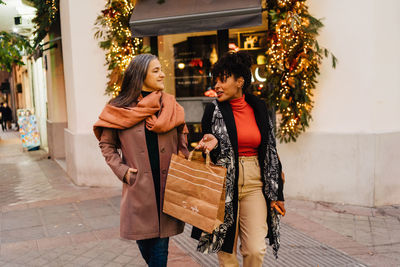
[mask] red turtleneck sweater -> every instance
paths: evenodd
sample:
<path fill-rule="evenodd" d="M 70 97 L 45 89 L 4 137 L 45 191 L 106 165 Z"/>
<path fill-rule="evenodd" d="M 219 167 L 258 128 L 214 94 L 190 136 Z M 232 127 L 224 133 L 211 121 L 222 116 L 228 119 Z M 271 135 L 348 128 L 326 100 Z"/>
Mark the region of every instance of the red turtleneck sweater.
<path fill-rule="evenodd" d="M 252 108 L 245 100 L 244 94 L 241 98 L 230 100 L 230 104 L 233 112 L 237 130 L 238 144 L 239 156 L 254 156 L 258 155 L 258 148 L 261 142 L 261 135 L 258 127 L 256 122 L 254 112 Z"/>

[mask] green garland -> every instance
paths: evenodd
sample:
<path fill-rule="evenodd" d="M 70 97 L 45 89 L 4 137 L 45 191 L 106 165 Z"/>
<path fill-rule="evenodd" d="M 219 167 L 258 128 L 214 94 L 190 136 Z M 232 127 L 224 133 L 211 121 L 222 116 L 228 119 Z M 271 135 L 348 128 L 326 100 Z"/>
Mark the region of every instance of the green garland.
<path fill-rule="evenodd" d="M 321 48 L 316 39 L 320 30 L 323 26 L 322 22 L 309 14 L 307 5 L 305 4 L 306 0 L 268 0 L 268 33 L 269 43 L 267 53 L 267 79 L 265 88 L 263 94 L 268 104 L 276 109 L 278 113 L 279 127 L 277 130 L 277 136 L 280 140 L 285 142 L 296 141 L 296 138 L 309 127 L 309 122 L 312 118 L 311 111 L 313 107 L 312 92 L 317 82 L 316 78 L 320 74 L 319 69 L 322 59 L 331 55 L 332 61 L 332 66 L 335 68 L 337 60 L 335 56 L 329 52 L 326 48 Z"/>
<path fill-rule="evenodd" d="M 108 0 L 104 9 L 95 22 L 96 28 L 95 38 L 99 40 L 99 46 L 106 51 L 106 65 L 108 65 L 108 81 L 106 91 L 107 94 L 114 96 L 118 94 L 122 80 L 124 71 L 131 60 L 137 54 L 145 52 L 150 52 L 143 46 L 143 42 L 141 38 L 133 38 L 130 31 L 129 24 L 130 16 L 134 7 L 134 0 Z"/>
<path fill-rule="evenodd" d="M 35 24 L 34 39 L 34 47 L 38 47 L 40 43 L 46 36 L 51 30 L 53 26 L 59 23 L 60 18 L 59 17 L 59 0 L 30 0 L 32 6 L 36 8 L 36 12 L 35 17 L 31 20 Z"/>

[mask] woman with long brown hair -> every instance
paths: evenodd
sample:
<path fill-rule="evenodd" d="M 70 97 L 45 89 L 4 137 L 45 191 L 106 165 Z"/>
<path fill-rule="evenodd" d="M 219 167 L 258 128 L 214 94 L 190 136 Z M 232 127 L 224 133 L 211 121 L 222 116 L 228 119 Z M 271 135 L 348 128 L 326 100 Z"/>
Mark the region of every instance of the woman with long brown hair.
<path fill-rule="evenodd" d="M 167 266 L 169 237 L 183 232 L 184 223 L 166 214 L 162 210 L 166 179 L 172 153 L 178 154 L 179 150 L 187 157 L 187 130 L 184 120 L 184 110 L 176 101 L 173 96 L 163 92 L 165 75 L 162 71 L 160 63 L 156 56 L 148 54 L 142 54 L 135 57 L 130 63 L 124 74 L 123 81 L 119 95 L 108 103 L 99 116 L 99 120 L 94 126 L 94 133 L 99 141 L 99 145 L 107 163 L 115 174 L 123 183 L 120 211 L 120 233 L 122 238 L 136 240 L 141 253 L 146 262 L 150 266 Z"/>

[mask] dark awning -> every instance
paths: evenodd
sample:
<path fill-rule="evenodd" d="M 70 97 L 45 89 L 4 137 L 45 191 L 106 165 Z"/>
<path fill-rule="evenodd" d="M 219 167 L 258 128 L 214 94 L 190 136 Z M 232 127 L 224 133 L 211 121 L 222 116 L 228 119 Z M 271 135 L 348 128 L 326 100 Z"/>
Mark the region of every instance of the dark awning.
<path fill-rule="evenodd" d="M 228 1 L 224 0 L 167 0 L 162 4 L 157 3 L 158 0 L 138 0 L 132 14 L 130 21 L 130 26 L 133 36 L 138 37 L 193 32 L 257 26 L 262 24 L 262 13 L 261 0 L 232 0 Z"/>

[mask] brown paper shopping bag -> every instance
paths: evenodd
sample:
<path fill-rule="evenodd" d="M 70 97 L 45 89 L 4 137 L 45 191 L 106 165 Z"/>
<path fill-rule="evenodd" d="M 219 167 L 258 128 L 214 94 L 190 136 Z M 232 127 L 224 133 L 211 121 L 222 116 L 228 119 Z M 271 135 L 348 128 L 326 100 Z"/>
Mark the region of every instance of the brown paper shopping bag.
<path fill-rule="evenodd" d="M 210 159 L 207 153 L 206 163 L 192 160 L 193 152 L 192 150 L 188 160 L 174 154 L 173 153 L 170 165 L 166 185 L 164 199 L 163 212 L 192 225 L 206 232 L 210 233 L 223 222 L 225 209 L 225 184 L 226 168 L 210 164 Z"/>

